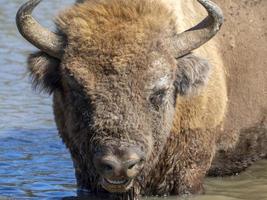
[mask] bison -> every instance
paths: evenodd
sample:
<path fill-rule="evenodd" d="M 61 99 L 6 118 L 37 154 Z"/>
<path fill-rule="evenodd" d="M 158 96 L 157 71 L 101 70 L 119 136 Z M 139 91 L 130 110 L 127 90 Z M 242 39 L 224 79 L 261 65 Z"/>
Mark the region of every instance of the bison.
<path fill-rule="evenodd" d="M 244 41 L 231 31 L 235 25 L 235 21 L 229 21 L 224 33 L 210 41 L 219 31 L 224 20 L 223 14 L 218 5 L 208 0 L 81 0 L 61 13 L 56 20 L 56 32 L 51 32 L 35 21 L 31 14 L 41 0 L 30 0 L 19 9 L 17 16 L 17 26 L 23 37 L 40 50 L 28 56 L 28 64 L 34 86 L 53 95 L 53 107 L 59 134 L 69 150 L 74 164 L 78 188 L 97 194 L 104 192 L 114 199 L 136 199 L 142 195 L 171 195 L 194 194 L 203 192 L 203 180 L 206 174 L 215 175 L 227 175 L 239 172 L 258 159 L 266 156 L 266 106 L 266 92 L 261 95 L 260 99 L 265 98 L 251 107 L 256 112 L 253 119 L 256 123 L 247 123 L 244 102 L 251 102 L 251 97 L 258 91 L 266 89 L 266 81 L 260 77 L 264 84 L 255 85 L 253 90 L 245 91 L 238 81 L 240 76 L 243 82 L 254 76 L 240 75 L 243 61 L 239 61 L 235 48 L 229 39 L 230 34 L 237 41 Z M 216 0 L 227 7 L 228 1 Z M 238 108 L 238 103 L 243 104 L 243 108 Z M 235 53 L 235 59 L 229 56 Z M 260 69 L 260 64 L 253 69 Z"/>

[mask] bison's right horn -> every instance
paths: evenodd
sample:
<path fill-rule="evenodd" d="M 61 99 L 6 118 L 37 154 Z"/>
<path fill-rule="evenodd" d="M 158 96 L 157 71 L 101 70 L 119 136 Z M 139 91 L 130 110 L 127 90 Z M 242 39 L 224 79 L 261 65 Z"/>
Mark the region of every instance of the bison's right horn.
<path fill-rule="evenodd" d="M 175 46 L 176 55 L 175 55 L 177 58 L 185 55 L 189 53 L 193 50 L 196 49 L 208 41 L 213 37 L 214 37 L 219 30 L 220 30 L 221 26 L 223 23 L 224 19 L 222 10 L 214 3 L 209 0 L 198 0 L 199 3 L 203 6 L 204 6 L 208 13 L 208 18 L 207 16 L 204 20 L 194 27 L 180 34 L 176 35 L 174 44 Z"/>
<path fill-rule="evenodd" d="M 18 11 L 17 13 L 16 20 L 17 26 L 19 31 L 23 37 L 36 47 L 41 50 L 45 52 L 49 55 L 53 57 L 55 57 L 59 59 L 62 57 L 63 51 L 64 40 L 63 36 L 57 35 L 59 34 L 54 33 L 43 27 L 32 17 L 32 12 L 35 7 L 42 1 L 40 0 L 29 0 L 29 1 L 22 5 Z"/>

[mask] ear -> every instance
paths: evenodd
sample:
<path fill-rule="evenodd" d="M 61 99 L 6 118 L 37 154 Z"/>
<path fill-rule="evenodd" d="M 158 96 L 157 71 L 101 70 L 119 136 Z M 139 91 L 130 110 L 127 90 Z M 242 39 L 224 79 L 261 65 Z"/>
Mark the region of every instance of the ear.
<path fill-rule="evenodd" d="M 206 60 L 193 55 L 194 54 L 190 54 L 178 59 L 177 60 L 177 66 L 176 79 L 174 83 L 175 87 L 176 90 L 178 95 L 192 95 L 196 94 L 207 84 L 211 68 L 209 63 Z"/>
<path fill-rule="evenodd" d="M 32 53 L 28 58 L 28 69 L 32 78 L 32 84 L 35 89 L 46 92 L 50 94 L 56 89 L 60 88 L 60 81 L 61 77 L 59 68 L 60 62 L 59 60 L 50 56 L 43 52 Z"/>

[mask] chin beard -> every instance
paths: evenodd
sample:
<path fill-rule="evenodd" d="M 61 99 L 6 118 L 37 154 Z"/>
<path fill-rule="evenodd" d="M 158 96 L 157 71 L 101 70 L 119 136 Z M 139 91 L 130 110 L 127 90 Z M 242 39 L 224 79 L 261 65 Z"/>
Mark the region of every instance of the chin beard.
<path fill-rule="evenodd" d="M 106 190 L 106 194 L 108 195 L 108 197 L 107 199 L 112 200 L 139 200 L 140 198 L 140 186 L 135 182 L 127 191 L 120 193 L 113 192 L 115 193 L 107 192 Z"/>
<path fill-rule="evenodd" d="M 141 188 L 139 184 L 137 184 L 134 180 L 133 186 L 128 189 L 127 191 L 119 193 L 120 192 L 111 192 L 107 191 L 102 185 L 100 180 L 98 183 L 99 184 L 92 184 L 90 188 L 92 189 L 78 189 L 77 192 L 77 196 L 83 198 L 87 198 L 93 200 L 140 200 L 140 190 Z"/>

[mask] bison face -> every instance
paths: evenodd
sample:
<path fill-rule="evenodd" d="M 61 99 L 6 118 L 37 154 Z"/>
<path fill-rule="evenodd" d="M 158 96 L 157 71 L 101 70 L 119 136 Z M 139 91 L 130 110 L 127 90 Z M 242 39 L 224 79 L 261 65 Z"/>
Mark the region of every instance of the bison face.
<path fill-rule="evenodd" d="M 96 178 L 101 186 L 110 192 L 125 192 L 134 184 L 142 183 L 142 179 L 155 163 L 163 147 L 170 132 L 177 96 L 191 94 L 205 84 L 209 70 L 209 66 L 207 62 L 191 54 L 179 59 L 175 59 L 157 50 L 149 54 L 135 53 L 136 59 L 125 62 L 122 58 L 105 59 L 98 60 L 98 65 L 94 57 L 74 56 L 68 55 L 61 63 L 43 53 L 38 53 L 31 56 L 29 60 L 29 64 L 35 83 L 55 93 L 55 108 L 56 120 L 61 134 L 64 141 L 70 149 L 74 160 L 80 168 L 90 172 L 92 176 L 98 174 Z"/>
<path fill-rule="evenodd" d="M 57 23 L 59 30 L 57 34 L 49 31 L 38 24 L 31 16 L 32 9 L 41 1 L 37 0 L 31 0 L 22 6 L 17 15 L 17 25 L 22 35 L 42 51 L 29 57 L 29 68 L 32 74 L 35 85 L 50 92 L 54 92 L 54 105 L 55 117 L 61 136 L 71 152 L 75 167 L 79 186 L 98 191 L 100 187 L 112 192 L 125 192 L 133 185 L 142 184 L 147 174 L 157 161 L 171 130 L 177 96 L 192 94 L 207 82 L 209 67 L 206 61 L 194 56 L 190 52 L 205 43 L 217 33 L 223 20 L 220 9 L 214 4 L 207 0 L 198 0 L 207 10 L 209 14 L 207 18 L 195 27 L 181 34 L 176 33 L 176 18 L 163 4 L 151 1 L 118 1 L 120 4 L 112 4 L 113 1 L 102 1 L 98 3 L 87 1 L 82 5 L 77 5 L 62 14 Z"/>
<path fill-rule="evenodd" d="M 72 59 L 70 54 L 61 64 L 64 69 L 63 80 L 64 99 L 68 99 L 68 107 L 72 107 L 68 116 L 72 118 L 68 124 L 69 135 L 79 141 L 78 144 L 85 144 L 82 148 L 87 152 L 83 154 L 80 149 L 81 154 L 87 155 L 90 164 L 99 176 L 99 183 L 107 190 L 111 192 L 123 192 L 129 189 L 133 184 L 136 177 L 142 178 L 141 170 L 148 171 L 156 160 L 164 145 L 170 131 L 174 109 L 175 97 L 175 91 L 174 80 L 176 69 L 176 61 L 164 56 L 158 52 L 154 52 L 148 55 L 138 52 L 134 52 L 135 59 L 126 59 L 123 57 L 103 56 L 98 60 L 94 57 L 81 58 L 76 55 Z M 87 143 L 83 143 L 86 139 Z"/>

